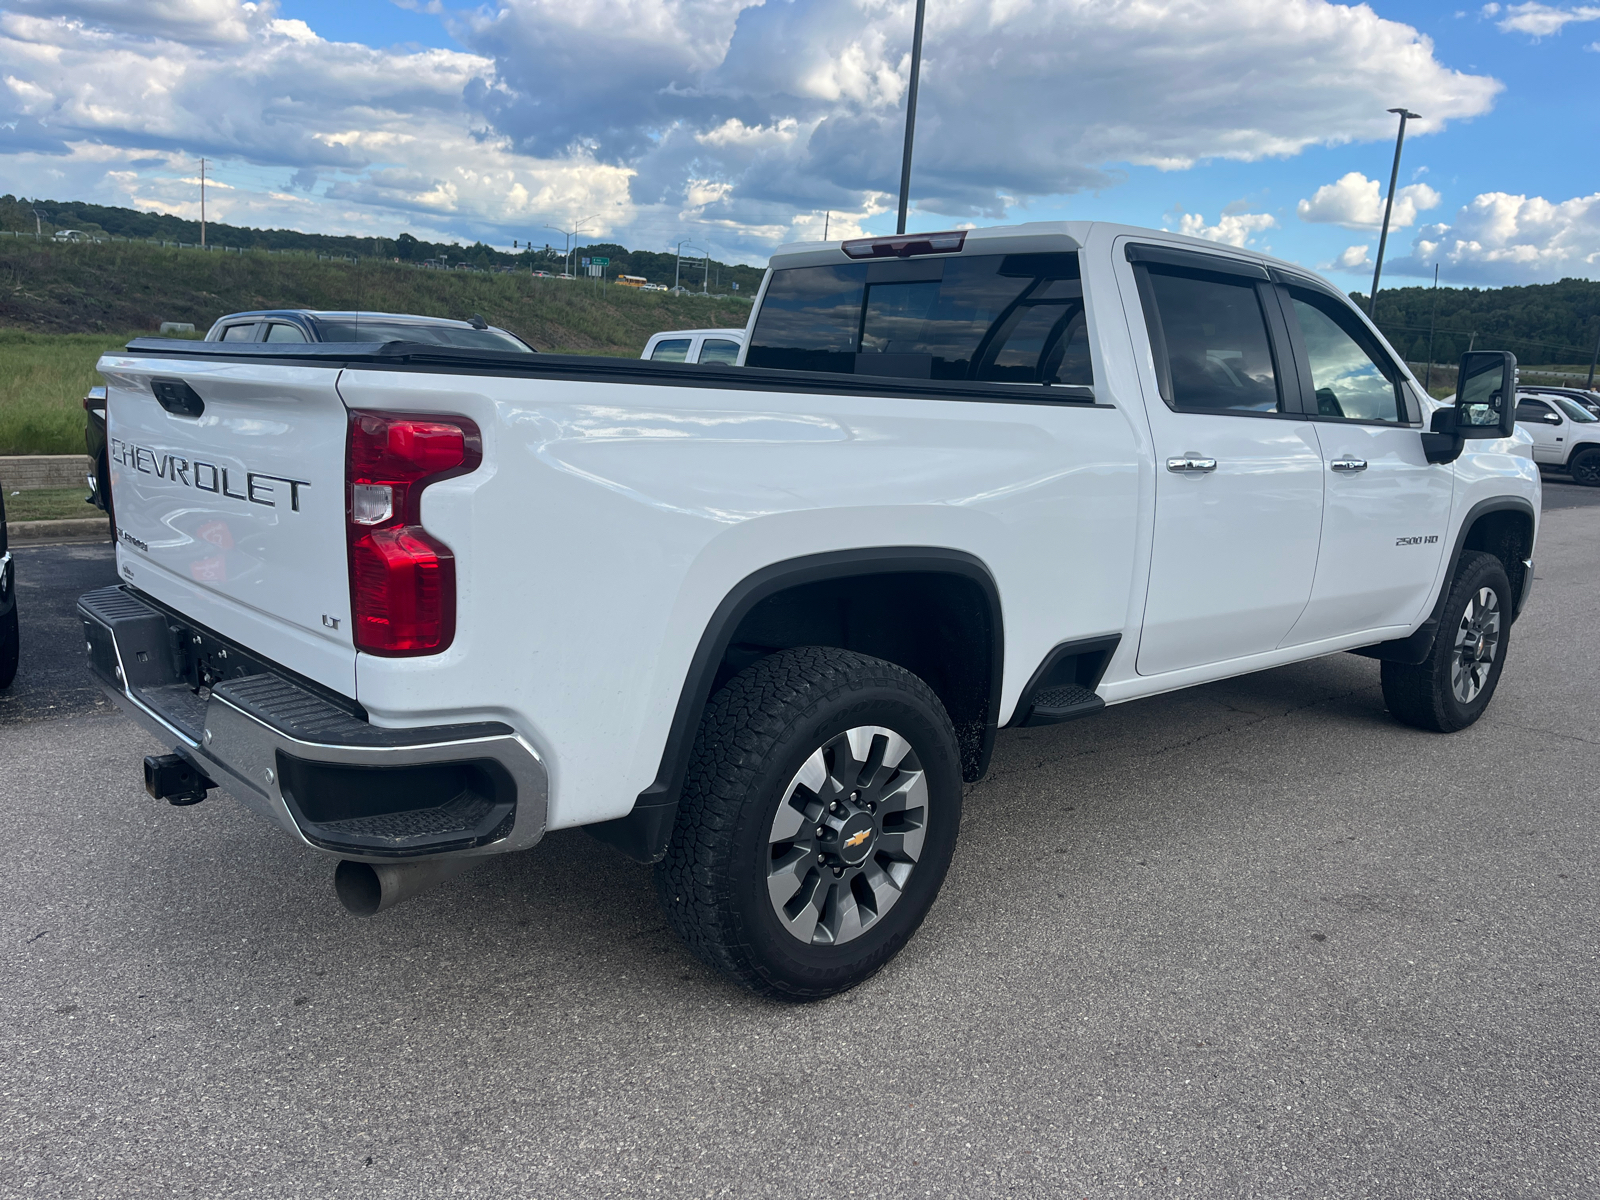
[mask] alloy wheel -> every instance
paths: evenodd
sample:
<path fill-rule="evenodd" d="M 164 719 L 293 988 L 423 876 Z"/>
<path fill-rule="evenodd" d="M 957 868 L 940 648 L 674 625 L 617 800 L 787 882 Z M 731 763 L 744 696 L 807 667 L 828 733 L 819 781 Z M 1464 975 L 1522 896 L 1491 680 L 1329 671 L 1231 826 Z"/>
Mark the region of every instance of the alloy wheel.
<path fill-rule="evenodd" d="M 1501 614 L 1496 594 L 1492 588 L 1481 587 L 1469 601 L 1457 629 L 1451 676 L 1453 693 L 1460 703 L 1469 704 L 1481 693 L 1493 668 L 1501 632 Z"/>
<path fill-rule="evenodd" d="M 925 774 L 908 741 L 892 730 L 879 726 L 857 726 L 829 739 L 805 760 L 785 790 L 768 832 L 767 888 L 774 913 L 790 935 L 809 945 L 830 946 L 848 942 L 873 928 L 898 901 L 922 854 L 927 824 L 929 791 Z"/>

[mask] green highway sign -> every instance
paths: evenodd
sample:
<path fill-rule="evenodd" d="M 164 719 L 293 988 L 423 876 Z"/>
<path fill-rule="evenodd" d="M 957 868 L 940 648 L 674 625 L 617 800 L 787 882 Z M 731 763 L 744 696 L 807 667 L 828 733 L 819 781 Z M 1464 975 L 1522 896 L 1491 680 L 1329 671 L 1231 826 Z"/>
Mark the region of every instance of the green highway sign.
<path fill-rule="evenodd" d="M 591 265 L 604 267 L 609 265 L 609 257 L 591 257 L 586 261 Z"/>

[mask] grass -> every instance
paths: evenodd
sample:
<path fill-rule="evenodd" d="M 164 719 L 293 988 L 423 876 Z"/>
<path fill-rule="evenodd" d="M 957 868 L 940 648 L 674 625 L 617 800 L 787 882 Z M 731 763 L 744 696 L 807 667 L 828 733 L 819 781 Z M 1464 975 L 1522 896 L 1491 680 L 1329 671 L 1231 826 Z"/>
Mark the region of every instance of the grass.
<path fill-rule="evenodd" d="M 644 292 L 593 283 L 467 272 L 425 271 L 399 264 L 364 261 L 359 264 L 261 253 L 223 254 L 124 243 L 72 245 L 39 244 L 23 239 L 0 239 L 0 454 L 83 453 L 85 416 L 80 403 L 87 388 L 101 381 L 93 367 L 101 352 L 122 347 L 129 337 L 153 333 L 163 321 L 191 322 L 201 332 L 226 313 L 265 308 L 359 309 L 462 318 L 478 313 L 544 351 L 637 357 L 653 332 L 704 327 L 743 327 L 750 313 L 748 302 Z"/>
<path fill-rule="evenodd" d="M 0 455 L 85 453 L 85 416 L 81 402 L 88 388 L 103 382 L 93 366 L 103 352 L 124 346 L 130 334 L 43 334 L 0 328 Z"/>
<path fill-rule="evenodd" d="M 637 355 L 651 334 L 661 330 L 745 325 L 751 306 L 742 300 L 649 293 L 583 280 L 535 279 L 532 275 L 423 270 L 403 264 L 366 260 L 356 263 L 252 252 L 206 253 L 133 243 L 43 245 L 24 239 L 0 239 L 0 326 L 63 334 L 156 329 L 162 321 L 190 322 L 202 331 L 226 313 L 271 307 L 387 311 L 464 319 L 477 312 L 544 351 Z"/>
<path fill-rule="evenodd" d="M 105 518 L 99 509 L 85 502 L 88 490 L 86 485 L 78 487 L 8 491 L 5 497 L 5 513 L 8 522 L 93 517 Z"/>

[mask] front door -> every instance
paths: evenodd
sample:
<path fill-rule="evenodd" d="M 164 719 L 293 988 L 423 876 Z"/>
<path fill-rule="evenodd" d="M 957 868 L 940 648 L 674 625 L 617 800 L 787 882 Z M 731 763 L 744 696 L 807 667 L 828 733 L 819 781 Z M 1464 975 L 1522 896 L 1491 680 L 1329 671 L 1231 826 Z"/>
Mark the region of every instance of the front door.
<path fill-rule="evenodd" d="M 1558 465 L 1565 461 L 1566 439 L 1566 424 L 1561 414 L 1556 411 L 1555 406 L 1544 400 L 1522 397 L 1517 401 L 1516 421 L 1533 439 L 1533 455 L 1535 462 Z"/>
<path fill-rule="evenodd" d="M 1156 372 L 1156 395 L 1147 401 L 1156 455 L 1156 512 L 1149 582 L 1137 664 L 1140 675 L 1153 675 L 1273 651 L 1300 617 L 1312 589 L 1323 500 L 1323 463 L 1313 423 L 1295 411 L 1298 390 L 1286 355 L 1281 315 L 1263 269 L 1218 256 L 1164 251 L 1134 267 Z"/>
<path fill-rule="evenodd" d="M 1342 299 L 1292 285 L 1281 292 L 1291 337 L 1297 346 L 1302 379 L 1309 378 L 1326 486 L 1321 546 L 1310 603 L 1284 644 L 1299 645 L 1357 632 L 1412 625 L 1434 598 L 1434 585 L 1445 546 L 1453 495 L 1454 469 L 1448 464 L 1428 464 L 1422 447 L 1420 418 L 1413 424 L 1407 407 L 1403 371 Z"/>

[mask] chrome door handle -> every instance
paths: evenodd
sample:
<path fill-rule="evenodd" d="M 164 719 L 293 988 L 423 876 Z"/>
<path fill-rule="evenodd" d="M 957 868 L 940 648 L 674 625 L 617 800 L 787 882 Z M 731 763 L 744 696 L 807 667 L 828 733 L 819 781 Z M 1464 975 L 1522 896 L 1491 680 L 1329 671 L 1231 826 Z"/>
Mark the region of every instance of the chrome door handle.
<path fill-rule="evenodd" d="M 1349 457 L 1333 460 L 1329 464 L 1332 470 L 1343 473 L 1351 473 L 1363 471 L 1367 468 L 1368 464 L 1366 460 Z"/>
<path fill-rule="evenodd" d="M 1167 458 L 1166 467 L 1170 472 L 1192 474 L 1205 473 L 1214 471 L 1217 466 L 1217 459 L 1190 455 L 1179 457 Z"/>

